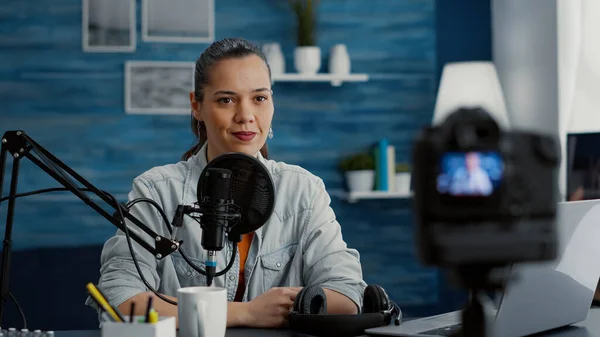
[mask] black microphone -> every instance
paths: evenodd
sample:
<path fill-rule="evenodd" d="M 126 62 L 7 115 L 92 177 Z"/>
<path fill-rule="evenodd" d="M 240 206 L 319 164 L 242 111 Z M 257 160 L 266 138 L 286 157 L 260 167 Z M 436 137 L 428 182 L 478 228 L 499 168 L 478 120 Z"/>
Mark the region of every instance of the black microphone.
<path fill-rule="evenodd" d="M 217 258 L 217 252 L 222 250 L 224 246 L 225 233 L 229 226 L 229 212 L 233 202 L 230 198 L 231 177 L 232 173 L 231 170 L 220 168 L 209 168 L 206 172 L 204 195 L 203 199 L 199 201 L 201 213 L 201 226 L 203 230 L 201 245 L 207 252 L 207 257 L 205 261 L 207 286 L 211 285 L 216 272 Z"/>
<path fill-rule="evenodd" d="M 180 249 L 181 254 L 188 264 L 198 272 L 206 276 L 206 285 L 211 286 L 214 278 L 223 275 L 231 269 L 236 257 L 237 243 L 241 241 L 242 235 L 256 230 L 265 224 L 273 213 L 275 196 L 273 180 L 267 168 L 257 158 L 241 153 L 227 153 L 214 158 L 204 167 L 197 184 L 197 201 L 192 205 L 178 205 L 173 218 L 171 234 L 174 241 L 177 235 L 177 231 L 183 227 L 185 214 L 189 216 L 199 223 L 203 232 L 201 240 L 202 249 L 207 251 L 207 258 L 205 262 L 205 271 L 198 267 L 185 255 L 184 251 Z M 234 245 L 231 257 L 225 268 L 216 273 L 216 261 L 217 253 L 224 248 L 225 238 Z"/>

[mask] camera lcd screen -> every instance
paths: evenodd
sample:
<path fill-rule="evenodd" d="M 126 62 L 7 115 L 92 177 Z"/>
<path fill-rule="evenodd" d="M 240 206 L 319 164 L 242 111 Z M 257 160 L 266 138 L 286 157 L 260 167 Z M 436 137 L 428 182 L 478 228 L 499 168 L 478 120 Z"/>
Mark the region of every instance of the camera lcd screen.
<path fill-rule="evenodd" d="M 474 151 L 470 152 L 447 152 L 442 155 L 441 162 L 440 173 L 437 178 L 437 191 L 441 194 L 458 197 L 487 197 L 493 195 L 500 185 L 503 177 L 504 164 L 500 154 L 492 151 Z"/>

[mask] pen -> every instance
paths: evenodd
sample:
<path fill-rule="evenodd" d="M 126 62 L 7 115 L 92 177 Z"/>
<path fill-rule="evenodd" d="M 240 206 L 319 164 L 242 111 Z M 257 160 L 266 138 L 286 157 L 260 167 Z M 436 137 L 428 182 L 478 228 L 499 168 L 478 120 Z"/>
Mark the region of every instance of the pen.
<path fill-rule="evenodd" d="M 120 310 L 119 311 L 118 307 L 113 307 L 111 306 L 119 318 L 124 322 L 125 322 L 125 320 L 124 316 Z M 99 288 L 94 286 L 98 292 L 106 301 L 108 303 L 107 297 L 106 296 Z"/>
<path fill-rule="evenodd" d="M 94 296 L 90 296 L 90 297 L 97 305 L 100 309 L 102 313 L 106 313 L 106 311 L 105 311 L 103 306 Z"/>
<path fill-rule="evenodd" d="M 130 315 L 130 323 L 133 323 L 134 322 L 134 318 L 135 314 L 134 315 L 135 306 L 135 302 L 133 301 L 131 302 Z"/>
<path fill-rule="evenodd" d="M 119 316 L 110 305 L 106 300 L 98 291 L 96 287 L 91 283 L 88 283 L 86 287 L 91 296 L 93 297 L 100 306 L 102 308 L 116 321 L 119 322 L 123 322 L 122 315 L 120 318 Z"/>
<path fill-rule="evenodd" d="M 97 293 L 112 310 L 118 317 L 118 320 L 119 318 L 121 322 L 124 322 L 125 320 L 124 316 L 117 307 L 113 307 L 108 301 L 106 295 L 97 287 L 92 283 L 89 283 L 90 286 L 94 288 Z"/>
<path fill-rule="evenodd" d="M 145 317 L 145 322 L 148 323 L 149 321 L 149 317 L 152 306 L 152 300 L 153 300 L 152 296 L 149 296 L 146 312 Z"/>
<path fill-rule="evenodd" d="M 151 311 L 149 315 L 149 323 L 154 324 L 158 322 L 159 321 L 159 317 L 158 312 L 153 309 L 151 309 Z"/>

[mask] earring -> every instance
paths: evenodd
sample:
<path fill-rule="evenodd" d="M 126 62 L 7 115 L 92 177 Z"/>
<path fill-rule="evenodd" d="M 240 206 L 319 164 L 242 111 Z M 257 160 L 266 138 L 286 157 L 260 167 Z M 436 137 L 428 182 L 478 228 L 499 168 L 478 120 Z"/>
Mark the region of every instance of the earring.
<path fill-rule="evenodd" d="M 269 129 L 268 136 L 268 138 L 271 139 L 273 138 L 273 130 L 271 126 Z"/>
<path fill-rule="evenodd" d="M 199 138 L 201 133 L 200 131 L 201 125 L 200 127 L 201 122 L 198 122 L 197 127 L 197 135 Z"/>

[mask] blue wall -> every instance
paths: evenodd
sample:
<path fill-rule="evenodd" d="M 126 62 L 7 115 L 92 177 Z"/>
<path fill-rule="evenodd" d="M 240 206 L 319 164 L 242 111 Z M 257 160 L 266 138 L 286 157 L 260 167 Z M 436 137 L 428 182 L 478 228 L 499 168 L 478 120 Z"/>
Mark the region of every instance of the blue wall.
<path fill-rule="evenodd" d="M 452 22 L 470 20 L 475 13 L 452 9 L 449 1 L 421 0 L 383 0 L 361 1 L 330 0 L 320 2 L 318 43 L 323 48 L 323 66 L 327 64 L 328 49 L 335 43 L 345 43 L 351 56 L 353 72 L 368 73 L 372 79 L 366 83 L 346 83 L 341 87 L 333 87 L 326 83 L 275 83 L 276 111 L 273 127 L 276 136 L 269 142 L 271 158 L 305 167 L 325 180 L 346 241 L 361 252 L 366 282 L 382 284 L 410 317 L 456 308 L 456 294 L 447 287 L 436 270 L 420 266 L 415 254 L 411 200 L 372 200 L 352 205 L 338 197 L 344 186 L 343 177 L 335 166 L 342 156 L 368 147 L 383 136 L 396 146 L 398 161 L 409 160 L 412 139 L 418 128 L 430 122 L 441 63 L 452 59 L 454 44 L 435 39 L 467 39 L 461 34 L 470 30 L 452 28 Z M 138 0 L 138 32 L 137 51 L 130 53 L 83 53 L 81 47 L 81 6 L 79 0 L 8 0 L 0 4 L 0 57 L 5 62 L 0 62 L 0 130 L 23 129 L 96 186 L 124 199 L 134 177 L 151 167 L 176 161 L 193 141 L 187 116 L 159 116 L 125 115 L 124 110 L 124 62 L 128 60 L 195 61 L 207 45 L 151 43 L 141 41 L 139 32 L 140 4 Z M 88 328 L 95 317 L 80 305 L 84 298 L 84 282 L 97 280 L 97 263 L 100 245 L 114 233 L 114 227 L 69 194 L 55 194 L 19 200 L 17 207 L 14 236 L 15 249 L 23 251 L 14 265 L 12 288 L 38 328 Z M 277 42 L 282 45 L 289 71 L 293 71 L 293 18 L 284 1 L 258 0 L 216 0 L 216 37 L 240 36 L 258 43 Z M 49 285 L 63 295 L 63 314 L 81 318 L 67 322 L 52 321 L 40 314 L 33 291 L 23 289 L 35 274 L 34 270 L 52 265 L 51 279 L 57 280 L 77 267 L 65 266 L 67 261 L 83 268 L 78 274 Z M 58 185 L 29 163 L 24 161 L 19 191 L 25 191 Z M 460 47 L 468 51 L 478 47 L 463 42 Z M 485 30 L 479 39 L 489 47 Z M 14 312 L 9 312 L 10 321 L 19 324 Z M 475 10 L 486 14 L 486 10 L 474 5 Z M 6 207 L 3 203 L 0 216 L 4 217 Z M 477 23 L 486 27 L 485 18 Z M 473 0 L 471 6 L 483 1 Z"/>
<path fill-rule="evenodd" d="M 437 27 L 436 32 L 436 48 L 438 64 L 438 78 L 441 73 L 444 64 L 448 62 L 467 61 L 485 61 L 492 60 L 492 48 L 491 1 L 487 0 L 454 0 L 450 1 L 436 0 L 436 23 Z"/>

